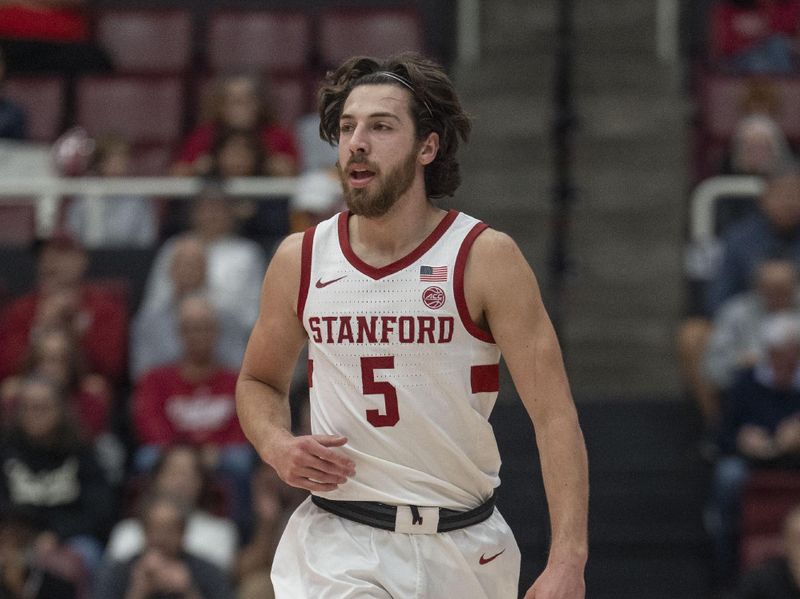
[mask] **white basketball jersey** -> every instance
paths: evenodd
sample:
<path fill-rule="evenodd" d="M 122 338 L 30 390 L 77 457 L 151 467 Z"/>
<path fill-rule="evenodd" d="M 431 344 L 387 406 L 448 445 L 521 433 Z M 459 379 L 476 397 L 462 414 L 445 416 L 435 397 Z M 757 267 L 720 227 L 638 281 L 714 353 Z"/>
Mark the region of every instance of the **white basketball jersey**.
<path fill-rule="evenodd" d="M 500 352 L 489 333 L 479 328 L 470 318 L 464 294 L 463 277 L 469 249 L 486 225 L 458 211 L 450 211 L 426 240 L 410 254 L 388 266 L 376 269 L 357 258 L 349 243 L 347 211 L 311 228 L 304 236 L 298 314 L 309 336 L 309 374 L 312 431 L 316 434 L 345 435 L 349 441 L 341 450 L 356 463 L 356 475 L 335 491 L 319 495 L 338 500 L 353 500 L 470 509 L 484 502 L 499 484 L 500 459 L 492 427 L 487 421 L 498 394 Z"/>

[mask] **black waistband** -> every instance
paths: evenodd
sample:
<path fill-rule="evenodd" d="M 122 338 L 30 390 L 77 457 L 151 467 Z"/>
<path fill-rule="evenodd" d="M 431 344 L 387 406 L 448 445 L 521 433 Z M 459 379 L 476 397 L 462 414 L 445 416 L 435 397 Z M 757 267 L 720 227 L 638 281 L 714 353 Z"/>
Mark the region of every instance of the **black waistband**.
<path fill-rule="evenodd" d="M 349 501 L 338 501 L 312 495 L 312 501 L 319 507 L 340 517 L 377 528 L 394 531 L 396 523 L 396 506 L 375 502 Z M 439 519 L 437 532 L 446 532 L 463 528 L 479 523 L 489 518 L 493 513 L 496 496 L 495 492 L 487 501 L 477 507 L 467 511 L 457 511 L 439 507 Z M 409 506 L 414 513 L 420 506 Z"/>

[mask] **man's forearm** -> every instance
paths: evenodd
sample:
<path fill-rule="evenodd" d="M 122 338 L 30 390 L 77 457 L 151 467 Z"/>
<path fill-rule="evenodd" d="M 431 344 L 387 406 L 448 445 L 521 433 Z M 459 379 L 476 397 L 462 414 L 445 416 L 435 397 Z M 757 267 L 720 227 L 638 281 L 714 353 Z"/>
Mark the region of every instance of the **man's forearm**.
<path fill-rule="evenodd" d="M 583 567 L 588 553 L 587 529 L 588 525 L 588 463 L 583 436 L 575 414 L 571 412 L 554 417 L 552 421 L 536 429 L 543 477 L 549 508 L 552 539 L 549 562 L 568 562 Z"/>
<path fill-rule="evenodd" d="M 251 443 L 262 458 L 269 463 L 274 441 L 282 436 L 291 435 L 291 418 L 288 395 L 258 380 L 243 375 L 237 384 L 236 395 L 237 412 L 242 429 Z"/>

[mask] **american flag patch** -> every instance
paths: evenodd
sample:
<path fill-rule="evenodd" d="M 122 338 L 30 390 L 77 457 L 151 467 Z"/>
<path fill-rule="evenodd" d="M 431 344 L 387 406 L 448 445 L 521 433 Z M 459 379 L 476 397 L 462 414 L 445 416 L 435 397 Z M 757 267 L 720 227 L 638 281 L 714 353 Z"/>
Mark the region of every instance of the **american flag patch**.
<path fill-rule="evenodd" d="M 447 281 L 448 271 L 448 266 L 424 266 L 420 266 L 420 281 L 427 282 L 443 282 Z"/>

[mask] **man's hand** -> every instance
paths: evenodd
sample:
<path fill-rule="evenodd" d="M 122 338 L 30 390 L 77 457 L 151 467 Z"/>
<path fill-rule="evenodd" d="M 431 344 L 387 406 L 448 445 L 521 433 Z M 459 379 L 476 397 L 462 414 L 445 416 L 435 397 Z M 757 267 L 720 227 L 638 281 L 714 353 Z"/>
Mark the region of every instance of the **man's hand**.
<path fill-rule="evenodd" d="M 548 565 L 525 595 L 523 599 L 585 599 L 585 582 L 582 568 L 563 565 Z"/>
<path fill-rule="evenodd" d="M 317 435 L 294 436 L 288 435 L 274 446 L 275 450 L 271 454 L 268 461 L 278 474 L 281 479 L 291 486 L 311 491 L 333 491 L 355 474 L 355 462 L 331 448 L 343 446 L 347 443 L 347 438 L 343 436 Z"/>

